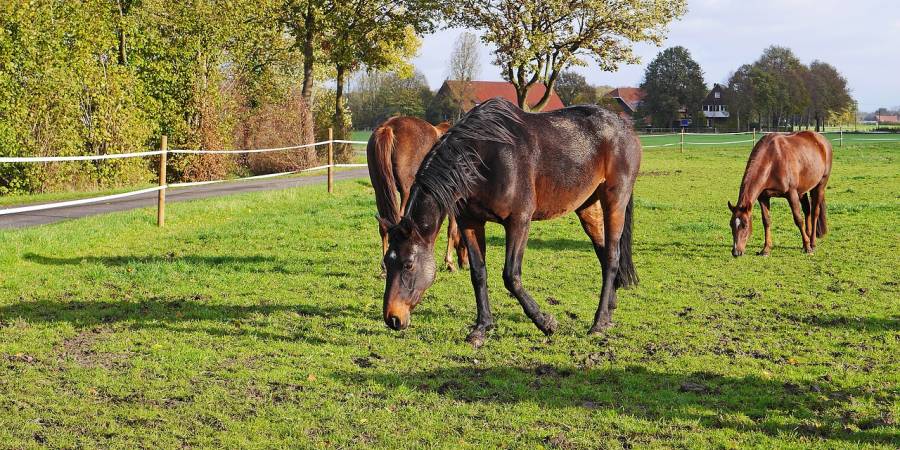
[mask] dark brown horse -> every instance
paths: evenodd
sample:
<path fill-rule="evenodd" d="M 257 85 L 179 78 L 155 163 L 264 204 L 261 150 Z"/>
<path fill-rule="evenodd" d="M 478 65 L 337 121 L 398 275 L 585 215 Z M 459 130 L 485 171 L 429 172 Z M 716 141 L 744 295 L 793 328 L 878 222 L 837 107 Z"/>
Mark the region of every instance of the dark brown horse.
<path fill-rule="evenodd" d="M 612 312 L 616 305 L 616 287 L 637 284 L 631 252 L 632 192 L 642 153 L 641 145 L 630 127 L 614 114 L 594 106 L 576 106 L 547 113 L 529 114 L 503 99 L 492 99 L 472 109 L 438 141 L 422 163 L 401 221 L 389 229 L 389 248 L 385 260 L 387 275 L 382 318 L 391 329 L 399 330 L 408 327 L 411 312 L 419 303 L 425 290 L 433 283 L 435 270 L 432 247 L 441 219 L 448 214 L 455 214 L 464 240 L 469 250 L 471 278 L 475 293 L 478 318 L 467 340 L 476 346 L 482 345 L 486 332 L 494 326 L 487 291 L 485 223 L 490 221 L 502 224 L 506 234 L 506 253 L 503 277 L 505 287 L 518 299 L 526 314 L 540 330 L 549 336 L 557 329 L 555 317 L 543 312 L 522 285 L 521 267 L 531 221 L 555 218 L 574 211 L 592 242 L 602 269 L 602 290 L 591 333 L 602 332 L 612 325 Z"/>
<path fill-rule="evenodd" d="M 755 201 L 759 202 L 765 234 L 765 243 L 760 255 L 769 255 L 772 246 L 770 212 L 770 197 L 785 197 L 789 202 L 795 223 L 800 230 L 804 251 L 811 253 L 815 250 L 815 238 L 824 236 L 827 231 L 825 194 L 832 164 L 832 148 L 830 142 L 820 134 L 808 131 L 798 133 L 766 135 L 756 144 L 749 157 L 736 206 L 728 202 L 732 215 L 730 226 L 733 234 L 733 257 L 741 256 L 744 252 L 747 240 L 752 230 L 751 210 Z"/>
<path fill-rule="evenodd" d="M 445 122 L 435 126 L 423 120 L 411 117 L 394 117 L 384 122 L 370 137 L 367 148 L 367 155 L 369 174 L 375 192 L 376 204 L 379 216 L 379 228 L 383 245 L 383 256 L 387 251 L 387 227 L 397 224 L 409 198 L 409 194 L 417 171 L 426 154 L 441 135 L 446 132 L 450 125 Z M 468 267 L 467 250 L 461 240 L 455 220 L 451 216 L 448 226 L 448 243 L 445 258 L 446 267 L 451 271 L 455 271 L 452 253 L 455 248 L 460 266 Z M 400 195 L 400 204 L 397 200 L 397 191 Z"/>

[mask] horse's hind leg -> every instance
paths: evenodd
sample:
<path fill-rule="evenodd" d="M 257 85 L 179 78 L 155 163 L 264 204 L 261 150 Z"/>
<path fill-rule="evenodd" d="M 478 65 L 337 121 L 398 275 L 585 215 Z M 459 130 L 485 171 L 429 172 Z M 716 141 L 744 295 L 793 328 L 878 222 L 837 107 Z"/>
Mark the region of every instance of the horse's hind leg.
<path fill-rule="evenodd" d="M 805 226 L 803 213 L 801 209 L 800 197 L 796 191 L 792 191 L 788 193 L 787 198 L 791 208 L 795 224 L 798 228 L 800 230 L 803 243 L 803 248 L 806 253 L 812 253 L 812 249 L 810 245 L 810 241 Z"/>
<path fill-rule="evenodd" d="M 800 202 L 804 216 L 804 225 L 807 235 L 809 235 L 812 226 L 811 223 L 812 219 L 810 199 L 808 194 L 804 194 L 800 196 Z"/>
<path fill-rule="evenodd" d="M 595 315 L 593 326 L 589 331 L 589 335 L 603 332 L 612 326 L 612 310 L 616 304 L 616 279 L 619 268 L 620 252 L 619 244 L 624 230 L 625 222 L 625 216 L 629 198 L 630 190 L 616 189 L 614 190 L 601 190 L 601 195 L 604 223 L 604 253 L 605 265 L 603 269 L 603 279 L 600 303 Z"/>
<path fill-rule="evenodd" d="M 814 252 L 816 245 L 816 239 L 819 234 L 818 225 L 818 219 L 821 212 L 822 205 L 824 202 L 825 189 L 824 185 L 820 183 L 810 191 L 810 217 L 809 222 L 810 224 L 807 230 L 810 242 L 810 246 Z"/>
<path fill-rule="evenodd" d="M 583 229 L 591 240 L 597 257 L 601 266 L 601 274 L 606 273 L 606 269 L 604 227 L 602 207 L 598 200 L 585 206 L 576 211 L 581 223 Z M 617 307 L 617 302 L 614 296 L 609 306 L 612 310 Z"/>
<path fill-rule="evenodd" d="M 453 251 L 459 244 L 460 236 L 457 224 L 455 219 L 451 214 L 448 219 L 447 238 L 447 246 L 444 261 L 446 269 L 451 272 L 456 272 L 456 267 L 453 258 Z"/>
<path fill-rule="evenodd" d="M 521 266 L 527 242 L 530 223 L 530 215 L 519 218 L 512 218 L 504 224 L 506 231 L 506 256 L 503 274 L 504 283 L 509 292 L 517 298 L 525 313 L 539 329 L 547 335 L 554 333 L 558 325 L 557 321 L 552 315 L 542 312 L 536 302 L 524 288 L 521 281 Z"/>

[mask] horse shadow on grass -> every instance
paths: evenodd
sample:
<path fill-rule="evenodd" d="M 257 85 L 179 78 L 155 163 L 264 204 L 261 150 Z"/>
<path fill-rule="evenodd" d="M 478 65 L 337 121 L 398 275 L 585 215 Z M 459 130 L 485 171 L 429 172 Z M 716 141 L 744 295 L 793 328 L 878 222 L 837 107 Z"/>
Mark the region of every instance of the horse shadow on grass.
<path fill-rule="evenodd" d="M 28 262 L 52 266 L 60 266 L 90 264 L 97 264 L 108 267 L 117 267 L 139 265 L 172 264 L 183 263 L 190 266 L 215 268 L 219 270 L 238 271 L 248 271 L 290 274 L 293 273 L 286 268 L 284 262 L 276 258 L 261 255 L 243 256 L 217 255 L 210 256 L 192 255 L 179 255 L 172 253 L 166 255 L 118 256 L 98 256 L 58 257 L 48 256 L 32 253 L 26 253 L 21 257 Z"/>
<path fill-rule="evenodd" d="M 581 408 L 611 412 L 650 421 L 692 421 L 710 429 L 731 429 L 744 432 L 759 432 L 775 437 L 826 439 L 850 442 L 895 445 L 900 437 L 900 432 L 886 404 L 879 417 L 854 417 L 852 403 L 864 398 L 897 399 L 897 394 L 889 391 L 873 392 L 864 388 L 841 389 L 826 381 L 804 383 L 782 382 L 753 376 L 730 377 L 704 372 L 681 374 L 650 371 L 640 365 L 621 368 L 592 368 L 542 365 L 535 367 L 457 367 L 408 372 L 379 372 L 375 369 L 335 373 L 336 378 L 358 385 L 374 382 L 389 390 L 405 388 L 427 394 L 435 394 L 450 400 L 472 404 L 534 404 L 546 409 Z"/>
<path fill-rule="evenodd" d="M 315 344 L 323 344 L 327 342 L 309 334 L 304 322 L 339 317 L 368 315 L 358 306 L 282 305 L 261 304 L 249 305 L 218 304 L 203 296 L 196 295 L 185 297 L 169 297 L 159 296 L 136 300 L 92 301 L 78 300 L 61 301 L 45 300 L 26 301 L 0 306 L 0 319 L 7 321 L 21 319 L 31 323 L 68 323 L 77 329 L 90 329 L 100 326 L 110 326 L 120 324 L 132 329 L 159 329 L 177 332 L 192 333 L 202 332 L 213 336 L 228 337 L 253 336 L 260 339 Z M 273 332 L 262 329 L 255 321 L 282 313 L 296 313 L 297 324 L 282 332 Z"/>

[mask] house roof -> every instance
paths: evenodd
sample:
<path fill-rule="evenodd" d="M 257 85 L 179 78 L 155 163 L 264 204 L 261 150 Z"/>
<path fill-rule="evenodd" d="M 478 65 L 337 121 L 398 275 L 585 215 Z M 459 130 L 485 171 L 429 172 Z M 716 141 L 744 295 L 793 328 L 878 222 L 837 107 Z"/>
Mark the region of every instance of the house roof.
<path fill-rule="evenodd" d="M 725 98 L 724 90 L 721 85 L 715 83 L 713 87 L 710 91 L 702 103 L 704 105 L 720 105 L 725 104 Z M 718 92 L 719 94 L 719 98 L 716 98 L 714 94 Z"/>
<path fill-rule="evenodd" d="M 466 111 L 476 104 L 481 103 L 495 97 L 500 97 L 517 104 L 517 98 L 515 88 L 511 83 L 503 81 L 475 81 L 467 82 L 456 80 L 446 80 L 444 85 L 455 93 L 461 93 L 468 89 L 471 92 L 468 94 L 469 98 L 465 107 Z M 529 105 L 533 105 L 537 103 L 545 93 L 546 88 L 543 84 L 538 83 L 529 90 L 526 100 Z M 551 92 L 551 96 L 542 111 L 546 112 L 563 108 L 564 105 L 556 92 Z"/>
<path fill-rule="evenodd" d="M 613 98 L 621 100 L 624 105 L 628 108 L 628 113 L 633 114 L 637 109 L 639 105 L 646 95 L 640 88 L 628 87 L 620 87 L 612 90 L 605 95 L 605 97 Z"/>

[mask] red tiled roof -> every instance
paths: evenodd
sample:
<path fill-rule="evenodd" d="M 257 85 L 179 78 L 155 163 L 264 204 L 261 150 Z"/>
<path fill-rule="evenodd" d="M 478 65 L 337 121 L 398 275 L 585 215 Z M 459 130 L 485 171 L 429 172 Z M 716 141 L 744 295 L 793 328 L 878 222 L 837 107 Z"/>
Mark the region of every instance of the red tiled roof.
<path fill-rule="evenodd" d="M 621 87 L 612 90 L 605 95 L 605 97 L 621 99 L 624 104 L 631 110 L 627 113 L 633 114 L 637 110 L 638 106 L 645 96 L 646 95 L 640 88 L 626 87 Z"/>
<path fill-rule="evenodd" d="M 467 84 L 470 91 L 470 101 L 476 104 L 481 103 L 495 97 L 501 97 L 517 104 L 517 100 L 515 88 L 511 83 L 503 81 L 472 81 Z M 545 92 L 546 88 L 543 84 L 538 83 L 529 90 L 526 100 L 529 105 L 534 105 L 541 99 Z M 545 112 L 564 108 L 564 105 L 555 91 L 553 91 L 547 103 L 542 110 Z M 465 82 L 454 80 L 447 80 L 445 83 L 449 89 L 458 92 L 465 89 Z M 469 109 L 474 105 L 466 105 L 465 110 Z"/>

